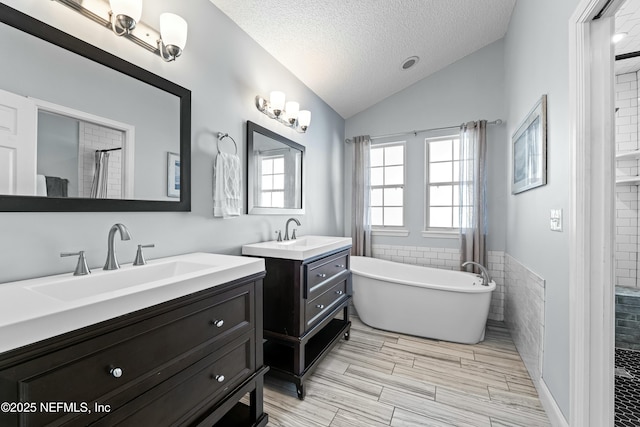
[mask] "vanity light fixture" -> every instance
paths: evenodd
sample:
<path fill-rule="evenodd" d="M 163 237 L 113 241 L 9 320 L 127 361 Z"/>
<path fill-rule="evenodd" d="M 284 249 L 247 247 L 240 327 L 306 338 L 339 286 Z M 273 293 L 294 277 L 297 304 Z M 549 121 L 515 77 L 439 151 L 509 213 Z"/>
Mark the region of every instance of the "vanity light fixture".
<path fill-rule="evenodd" d="M 290 127 L 301 133 L 306 133 L 311 119 L 311 112 L 308 110 L 300 110 L 299 102 L 293 101 L 284 102 L 286 98 L 284 93 L 280 91 L 272 91 L 268 101 L 259 95 L 255 99 L 257 109 L 269 117 L 278 121 L 288 127 Z"/>
<path fill-rule="evenodd" d="M 187 22 L 179 16 L 171 13 L 164 13 L 160 15 L 160 32 L 154 29 L 140 21 L 142 10 L 142 0 L 54 0 L 109 29 L 115 34 L 128 39 L 140 46 L 158 55 L 166 62 L 174 61 L 183 52 L 187 39 Z"/>

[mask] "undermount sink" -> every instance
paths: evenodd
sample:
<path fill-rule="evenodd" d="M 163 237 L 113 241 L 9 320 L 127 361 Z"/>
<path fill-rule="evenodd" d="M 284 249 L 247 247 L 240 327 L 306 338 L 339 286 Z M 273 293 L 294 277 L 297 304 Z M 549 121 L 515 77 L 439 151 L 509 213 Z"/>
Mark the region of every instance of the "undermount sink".
<path fill-rule="evenodd" d="M 325 236 L 302 236 L 295 240 L 281 241 L 270 241 L 245 245 L 242 248 L 242 254 L 245 255 L 269 258 L 278 258 L 298 260 L 305 260 L 327 252 L 351 246 L 353 240 L 349 237 Z"/>
<path fill-rule="evenodd" d="M 169 261 L 169 262 L 139 266 L 124 266 L 117 270 L 106 272 L 98 271 L 90 275 L 82 277 L 72 276 L 46 283 L 25 287 L 31 290 L 64 301 L 71 301 L 146 284 L 169 279 L 188 274 L 215 268 L 216 264 L 205 264 L 179 260 Z"/>

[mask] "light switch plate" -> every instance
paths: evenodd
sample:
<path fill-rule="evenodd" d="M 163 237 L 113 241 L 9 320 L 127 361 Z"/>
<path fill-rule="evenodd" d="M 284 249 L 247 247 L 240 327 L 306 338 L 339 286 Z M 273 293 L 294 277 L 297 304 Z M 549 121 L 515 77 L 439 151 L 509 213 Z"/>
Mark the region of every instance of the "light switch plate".
<path fill-rule="evenodd" d="M 562 232 L 563 228 L 562 213 L 562 209 L 551 209 L 550 212 L 550 227 L 551 231 L 555 231 Z"/>

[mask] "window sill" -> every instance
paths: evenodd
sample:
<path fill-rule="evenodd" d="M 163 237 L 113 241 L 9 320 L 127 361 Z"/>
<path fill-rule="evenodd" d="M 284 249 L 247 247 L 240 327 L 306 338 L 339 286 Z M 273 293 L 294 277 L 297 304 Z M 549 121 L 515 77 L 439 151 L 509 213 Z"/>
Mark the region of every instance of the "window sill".
<path fill-rule="evenodd" d="M 401 237 L 405 237 L 409 235 L 409 230 L 400 228 L 396 229 L 372 229 L 371 234 L 374 236 L 382 236 Z"/>
<path fill-rule="evenodd" d="M 422 237 L 429 238 L 437 238 L 454 239 L 458 239 L 460 235 L 458 231 L 422 231 Z"/>

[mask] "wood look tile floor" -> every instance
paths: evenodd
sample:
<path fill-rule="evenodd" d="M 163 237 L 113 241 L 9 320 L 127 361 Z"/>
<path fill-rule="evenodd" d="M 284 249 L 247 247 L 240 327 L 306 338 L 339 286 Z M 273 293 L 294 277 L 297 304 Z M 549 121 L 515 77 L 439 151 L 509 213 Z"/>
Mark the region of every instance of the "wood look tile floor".
<path fill-rule="evenodd" d="M 297 399 L 294 385 L 267 376 L 264 397 L 265 410 L 269 415 L 269 426 L 304 427 L 326 426 L 339 427 L 414 426 L 485 426 L 489 427 L 520 426 L 529 427 L 550 425 L 527 371 L 503 323 L 490 322 L 483 342 L 476 345 L 466 345 L 426 339 L 373 329 L 363 324 L 355 315 L 352 319 L 351 340 L 342 340 L 318 367 L 305 385 L 307 394 L 304 402 Z"/>

